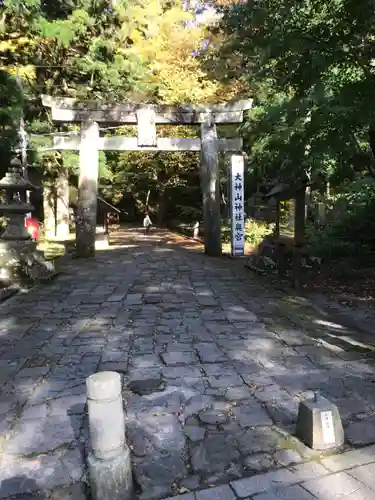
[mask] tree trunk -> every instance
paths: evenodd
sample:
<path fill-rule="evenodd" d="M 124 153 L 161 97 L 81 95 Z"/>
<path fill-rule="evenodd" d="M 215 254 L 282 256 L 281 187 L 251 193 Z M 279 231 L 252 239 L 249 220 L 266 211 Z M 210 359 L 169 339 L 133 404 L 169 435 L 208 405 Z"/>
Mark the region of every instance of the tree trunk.
<path fill-rule="evenodd" d="M 305 242 L 305 216 L 306 194 L 305 186 L 298 191 L 295 196 L 295 213 L 294 236 L 293 268 L 293 284 L 296 289 L 300 288 L 303 282 L 302 255 Z"/>
<path fill-rule="evenodd" d="M 373 157 L 372 162 L 371 159 L 368 165 L 368 170 L 371 176 L 375 178 L 375 169 L 374 165 L 375 159 L 375 127 L 372 123 L 369 127 L 369 142 Z"/>
<path fill-rule="evenodd" d="M 67 171 L 65 170 L 61 170 L 57 178 L 44 186 L 44 197 L 43 201 L 44 217 L 44 222 L 45 236 L 49 238 L 66 239 L 69 235 L 69 185 Z"/>
<path fill-rule="evenodd" d="M 166 216 L 167 202 L 165 190 L 164 189 L 159 192 L 158 208 L 157 215 L 157 222 L 159 226 L 164 227 L 166 224 Z"/>
<path fill-rule="evenodd" d="M 150 188 L 147 193 L 145 204 L 145 209 L 147 213 L 149 210 L 149 201 L 151 192 Z"/>

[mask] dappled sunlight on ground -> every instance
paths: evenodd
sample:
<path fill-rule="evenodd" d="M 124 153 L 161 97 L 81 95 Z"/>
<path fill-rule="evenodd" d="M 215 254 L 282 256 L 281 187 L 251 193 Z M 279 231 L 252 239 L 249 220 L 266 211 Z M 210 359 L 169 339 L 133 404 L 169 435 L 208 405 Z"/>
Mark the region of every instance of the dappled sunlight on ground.
<path fill-rule="evenodd" d="M 71 259 L 65 263 L 62 274 L 53 282 L 12 298 L 0 307 L 0 380 L 1 384 L 0 499 L 41 489 L 46 496 L 59 487 L 82 487 L 85 480 L 85 456 L 90 449 L 86 417 L 85 378 L 96 371 L 115 370 L 123 375 L 127 434 L 137 487 L 151 500 L 156 500 L 176 494 L 243 480 L 248 481 L 246 499 L 276 486 L 301 483 L 304 490 L 319 491 L 317 498 L 327 500 L 324 482 L 310 486 L 310 481 L 331 473 L 320 454 L 309 449 L 294 436 L 299 401 L 311 397 L 316 388 L 339 407 L 347 435 L 346 450 L 375 442 L 375 360 L 361 344 L 367 345 L 368 338 L 321 314 L 302 298 L 286 295 L 244 270 L 241 260 L 207 258 L 192 243 L 163 231 L 153 231 L 149 237 L 134 229 L 113 234 L 110 247 L 97 252 L 96 258 L 91 260 Z M 73 496 L 84 500 L 79 488 Z"/>

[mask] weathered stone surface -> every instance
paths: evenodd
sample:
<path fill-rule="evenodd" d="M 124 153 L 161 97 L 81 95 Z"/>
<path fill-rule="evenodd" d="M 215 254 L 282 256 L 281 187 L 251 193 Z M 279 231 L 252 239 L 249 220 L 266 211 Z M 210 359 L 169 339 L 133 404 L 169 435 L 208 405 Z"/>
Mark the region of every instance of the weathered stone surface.
<path fill-rule="evenodd" d="M 135 462 L 134 467 L 134 471 L 136 479 L 144 491 L 155 486 L 169 485 L 176 480 L 181 479 L 187 475 L 186 465 L 178 455 L 160 455 L 156 454 L 141 462 Z"/>
<path fill-rule="evenodd" d="M 194 472 L 219 472 L 225 470 L 232 462 L 236 462 L 240 459 L 240 454 L 237 449 L 235 442 L 227 436 L 221 433 L 207 435 L 206 439 L 197 445 L 191 447 L 190 451 L 191 455 L 191 462 Z"/>
<path fill-rule="evenodd" d="M 249 391 L 248 387 L 244 386 L 240 387 L 231 387 L 227 390 L 225 394 L 226 398 L 230 401 L 240 401 L 248 399 L 250 399 L 251 395 L 250 391 Z"/>
<path fill-rule="evenodd" d="M 202 490 L 196 493 L 196 499 L 199 500 L 235 500 L 235 496 L 232 489 L 227 485 L 223 486 L 220 486 L 206 490 Z"/>
<path fill-rule="evenodd" d="M 86 500 L 86 488 L 84 483 L 75 483 L 75 484 L 54 490 L 51 498 L 54 500 Z"/>
<path fill-rule="evenodd" d="M 184 479 L 180 482 L 180 486 L 189 490 L 196 490 L 200 488 L 201 487 L 200 476 L 198 475 L 193 475 Z"/>
<path fill-rule="evenodd" d="M 84 412 L 86 405 L 86 397 L 82 394 L 77 394 L 79 395 L 66 396 L 52 400 L 50 402 L 49 409 L 50 415 L 72 415 L 76 414 L 78 415 Z"/>
<path fill-rule="evenodd" d="M 290 425 L 294 424 L 297 420 L 298 410 L 298 405 L 297 401 L 284 401 L 282 400 L 275 403 L 266 403 L 265 406 L 269 415 L 270 415 L 275 424 L 280 425 Z"/>
<path fill-rule="evenodd" d="M 279 450 L 274 454 L 273 458 L 277 464 L 281 466 L 282 467 L 286 467 L 292 464 L 300 463 L 303 459 L 297 451 L 291 450 Z"/>
<path fill-rule="evenodd" d="M 232 307 L 231 307 L 227 315 L 229 321 L 236 322 L 234 323 L 241 322 L 254 322 L 258 321 L 256 315 L 251 312 L 240 306 L 234 306 Z"/>
<path fill-rule="evenodd" d="M 127 441 L 129 446 L 133 454 L 138 457 L 142 457 L 152 453 L 154 449 L 152 443 L 151 437 L 138 421 L 131 421 L 127 423 L 126 427 L 127 435 Z"/>
<path fill-rule="evenodd" d="M 127 361 L 121 362 L 123 361 L 106 361 L 108 362 L 104 362 L 99 365 L 99 370 L 97 371 L 114 371 L 122 374 L 128 372 L 128 363 Z"/>
<path fill-rule="evenodd" d="M 172 385 L 163 386 L 163 390 L 151 393 L 143 396 L 143 401 L 153 405 L 163 407 L 167 410 L 172 413 L 179 413 L 183 405 L 195 392 L 191 389 L 187 387 L 180 387 Z"/>
<path fill-rule="evenodd" d="M 349 443 L 353 445 L 362 445 L 373 444 L 375 441 L 375 421 L 371 420 L 372 421 L 360 421 L 351 423 L 345 428 L 346 437 Z"/>
<path fill-rule="evenodd" d="M 314 497 L 308 492 L 298 485 L 295 485 L 287 487 L 281 488 L 277 488 L 268 492 L 262 493 L 256 496 L 257 500 L 315 500 L 316 497 Z"/>
<path fill-rule="evenodd" d="M 195 346 L 199 357 L 202 363 L 216 363 L 221 361 L 225 361 L 225 356 L 218 348 L 215 343 L 207 343 L 205 344 L 198 344 Z"/>
<path fill-rule="evenodd" d="M 67 472 L 60 459 L 60 453 L 56 452 L 49 455 L 40 456 L 36 462 L 35 457 L 28 458 L 3 455 L 1 458 L 1 478 L 0 497 L 4 498 L 15 495 L 22 495 L 45 490 L 53 489 L 70 483 L 71 481 Z"/>
<path fill-rule="evenodd" d="M 245 428 L 259 426 L 265 426 L 272 425 L 272 421 L 265 410 L 257 401 L 254 400 L 249 403 L 244 404 L 237 408 L 233 409 L 233 414 L 236 420 L 241 428 Z"/>
<path fill-rule="evenodd" d="M 262 474 L 232 482 L 231 484 L 237 496 L 241 498 L 245 498 L 260 493 L 285 485 L 295 482 L 295 479 L 292 472 L 286 469 L 282 470 L 274 471 Z"/>
<path fill-rule="evenodd" d="M 212 425 L 220 424 L 224 423 L 228 420 L 228 416 L 226 412 L 221 410 L 218 410 L 213 409 L 209 410 L 204 410 L 200 412 L 199 413 L 199 419 L 204 423 Z"/>
<path fill-rule="evenodd" d="M 164 452 L 177 452 L 182 450 L 185 445 L 185 439 L 182 432 L 180 423 L 177 417 L 170 414 L 164 415 L 153 415 L 139 418 L 139 423 L 144 432 L 146 433 L 157 450 Z"/>
<path fill-rule="evenodd" d="M 193 364 L 195 360 L 193 353 L 189 352 L 180 351 L 171 351 L 161 355 L 163 362 L 168 366 L 181 366 Z"/>
<path fill-rule="evenodd" d="M 321 462 L 323 466 L 327 469 L 332 472 L 337 472 L 343 470 L 350 469 L 357 466 L 366 465 L 374 461 L 373 458 L 375 454 L 375 445 L 374 445 L 354 450 L 324 458 Z"/>
<path fill-rule="evenodd" d="M 251 470 L 259 472 L 271 468 L 272 464 L 272 458 L 270 455 L 260 454 L 254 454 L 256 455 L 251 455 L 245 458 L 244 460 L 244 464 L 245 468 Z"/>
<path fill-rule="evenodd" d="M 136 371 L 149 370 L 149 371 L 156 370 L 154 371 L 159 370 L 161 369 L 161 365 L 160 361 L 157 357 L 152 354 L 151 355 L 145 354 L 147 355 L 138 355 L 133 357 L 131 361 L 131 365 L 134 370 Z"/>
<path fill-rule="evenodd" d="M 161 374 L 160 370 L 139 370 L 132 372 L 129 379 L 128 384 L 129 389 L 134 393 L 142 395 L 149 394 L 155 391 L 161 390 L 163 386 Z"/>
<path fill-rule="evenodd" d="M 267 427 L 258 427 L 253 429 L 248 429 L 243 435 L 239 441 L 239 448 L 241 452 L 246 455 L 255 453 L 266 452 L 271 452 L 275 451 L 278 447 L 281 438 L 280 434 L 276 432 L 273 428 Z"/>
<path fill-rule="evenodd" d="M 29 419 L 36 419 L 40 418 L 43 419 L 47 417 L 48 409 L 47 404 L 40 404 L 42 405 L 31 406 L 27 406 L 23 411 L 21 417 L 22 420 Z M 67 408 L 66 407 L 65 412 L 60 412 L 60 414 L 67 414 Z M 53 403 L 57 403 L 54 400 Z"/>
<path fill-rule="evenodd" d="M 370 464 L 361 466 L 355 468 L 348 471 L 348 474 L 352 476 L 368 487 L 375 491 L 375 462 Z"/>
<path fill-rule="evenodd" d="M 206 430 L 201 427 L 195 426 L 185 426 L 184 428 L 184 432 L 185 436 L 189 438 L 191 442 L 197 442 L 203 440 L 205 436 L 205 431 Z"/>
<path fill-rule="evenodd" d="M 341 472 L 325 477 L 308 481 L 301 485 L 316 497 L 319 498 L 323 497 L 332 498 L 350 498 L 349 495 L 354 494 L 362 489 L 363 489 L 363 484 L 353 477 L 348 475 L 346 472 Z"/>
<path fill-rule="evenodd" d="M 83 454 L 82 450 L 77 447 L 76 448 L 70 449 L 62 455 L 61 460 L 69 475 L 72 481 L 76 482 L 77 481 L 81 481 L 83 477 L 85 468 L 85 463 Z"/>
<path fill-rule="evenodd" d="M 87 460 L 91 491 L 91 496 L 93 500 L 132 500 L 134 495 L 132 469 L 129 449 L 125 447 L 121 453 L 114 457 L 108 460 L 101 460 L 96 458 L 93 454 L 89 454 Z"/>
<path fill-rule="evenodd" d="M 250 477 L 245 497 L 264 495 L 267 500 L 287 491 L 291 499 L 305 500 L 299 488 L 288 486 L 324 476 L 328 471 L 312 461 L 318 457 L 293 437 L 299 401 L 307 398 L 318 387 L 338 406 L 347 429 L 348 440 L 360 447 L 374 439 L 373 423 L 375 364 L 367 355 L 365 360 L 333 345 L 333 340 L 326 337 L 329 326 L 315 330 L 315 312 L 308 315 L 308 333 L 297 317 L 291 322 L 283 317 L 294 311 L 299 299 L 293 297 L 285 306 L 283 293 L 276 292 L 253 275 L 249 281 L 239 262 L 209 261 L 198 253 L 181 253 L 177 245 L 164 245 L 162 234 L 158 246 L 131 230 L 124 238 L 130 246 L 99 253 L 94 261 L 69 262 L 67 272 L 46 288 L 35 289 L 32 294 L 22 294 L 3 304 L 0 313 L 1 447 L 0 468 L 6 494 L 23 495 L 41 488 L 68 497 L 71 483 L 87 481 L 83 451 L 89 449 L 87 425 L 83 425 L 85 410 L 85 378 L 99 370 L 108 369 L 121 372 L 127 437 L 134 463 L 134 471 L 142 489 L 140 500 L 159 500 L 185 488 L 193 490 L 205 487 L 221 486 L 242 477 L 276 468 L 274 472 Z M 330 472 L 348 470 L 373 463 L 373 453 L 363 448 L 322 460 Z M 316 345 L 316 338 L 329 342 L 336 352 Z M 364 486 L 351 497 L 361 499 L 372 486 Z M 371 480 L 371 472 L 363 472 L 359 482 Z M 198 417 L 205 411 L 211 416 L 204 421 Z"/>
<path fill-rule="evenodd" d="M 188 365 L 188 367 L 184 366 L 170 367 L 164 367 L 162 370 L 163 377 L 170 379 L 178 379 L 183 377 L 198 378 L 202 376 L 200 369 L 197 367 Z"/>
<path fill-rule="evenodd" d="M 244 385 L 242 379 L 237 375 L 233 375 L 227 376 L 224 375 L 220 376 L 212 376 L 208 377 L 208 383 L 212 389 L 221 389 L 225 390 L 229 387 L 243 386 Z"/>
<path fill-rule="evenodd" d="M 228 483 L 232 478 L 228 477 L 224 472 L 217 472 L 213 474 L 212 474 L 207 477 L 205 477 L 202 484 L 206 487 L 210 487 L 210 488 L 217 485 Z"/>
<path fill-rule="evenodd" d="M 72 443 L 78 435 L 82 419 L 75 415 L 70 416 L 59 416 L 51 417 L 41 420 L 29 420 L 21 421 L 15 428 L 14 436 L 6 442 L 4 450 L 8 453 L 22 454 L 31 453 L 44 453 L 55 449 L 59 446 Z"/>
<path fill-rule="evenodd" d="M 203 395 L 196 395 L 191 398 L 187 403 L 184 409 L 185 418 L 197 414 L 201 411 L 208 408 L 212 408 L 213 401 L 211 397 Z"/>
<path fill-rule="evenodd" d="M 172 490 L 170 486 L 168 485 L 159 485 L 148 489 L 142 492 L 138 497 L 141 500 L 158 500 L 169 496 L 172 494 Z"/>

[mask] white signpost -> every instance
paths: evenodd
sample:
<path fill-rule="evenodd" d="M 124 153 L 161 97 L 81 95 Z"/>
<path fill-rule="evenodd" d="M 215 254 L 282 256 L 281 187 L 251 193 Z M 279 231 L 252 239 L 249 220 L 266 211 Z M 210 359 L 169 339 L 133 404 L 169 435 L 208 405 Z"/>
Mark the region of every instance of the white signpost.
<path fill-rule="evenodd" d="M 237 154 L 230 156 L 230 173 L 231 195 L 231 256 L 244 256 L 244 156 Z"/>

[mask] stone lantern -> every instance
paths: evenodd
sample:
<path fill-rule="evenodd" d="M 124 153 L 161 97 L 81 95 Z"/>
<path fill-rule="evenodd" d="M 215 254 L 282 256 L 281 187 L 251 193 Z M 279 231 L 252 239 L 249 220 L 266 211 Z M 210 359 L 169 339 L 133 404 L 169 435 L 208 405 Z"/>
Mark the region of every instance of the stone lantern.
<path fill-rule="evenodd" d="M 36 244 L 32 239 L 25 226 L 25 215 L 33 210 L 32 206 L 26 202 L 26 191 L 33 189 L 32 184 L 23 177 L 21 163 L 17 158 L 12 160 L 10 168 L 4 177 L 0 181 L 0 191 L 2 194 L 2 200 L 0 203 L 0 213 L 5 215 L 7 219 L 6 227 L 0 238 L 0 281 L 7 283 L 25 284 L 34 282 L 40 278 L 47 277 L 53 273 L 54 268 L 52 264 L 45 261 L 43 256 L 36 248 Z"/>

